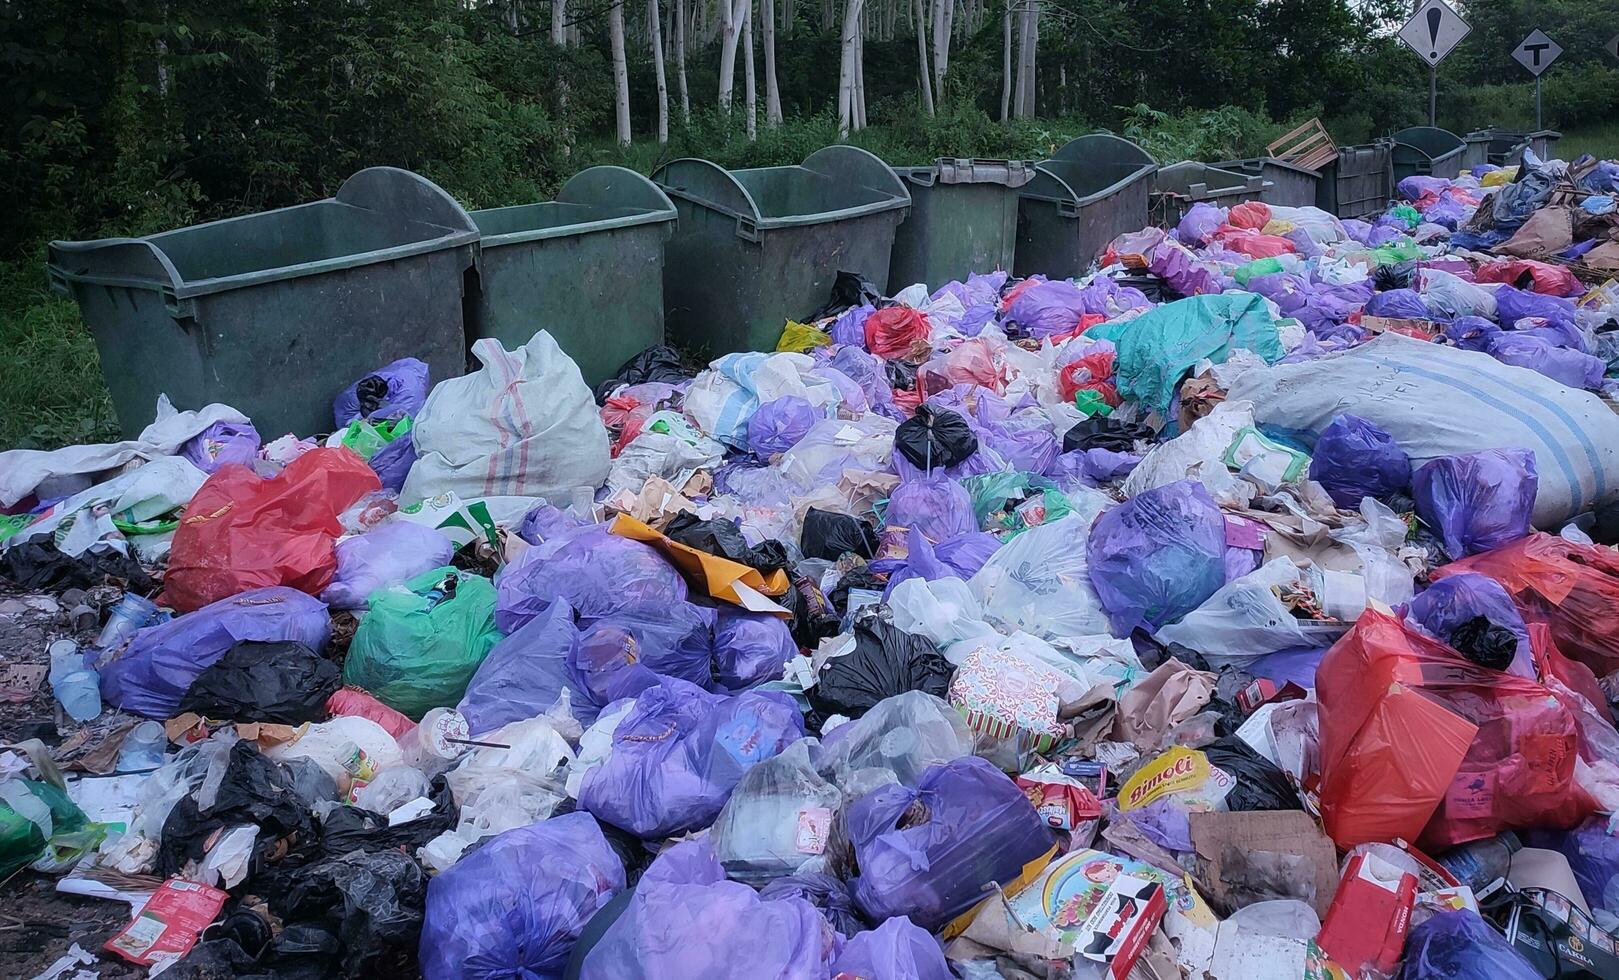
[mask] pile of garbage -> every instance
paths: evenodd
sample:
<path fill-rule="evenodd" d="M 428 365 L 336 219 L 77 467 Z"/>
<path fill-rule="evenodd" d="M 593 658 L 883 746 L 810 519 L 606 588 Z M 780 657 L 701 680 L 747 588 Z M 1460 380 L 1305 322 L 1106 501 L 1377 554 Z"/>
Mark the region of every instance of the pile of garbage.
<path fill-rule="evenodd" d="M 19 651 L 55 717 L 0 755 L 0 878 L 32 868 L 69 894 L 129 903 L 133 918 L 93 955 L 76 946 L 62 972 L 112 956 L 171 975 L 684 978 L 1018 978 L 1619 977 L 1619 843 L 1610 821 L 1619 804 L 1619 283 L 1599 275 L 1619 247 L 1615 164 L 1585 161 L 1401 183 L 1402 200 L 1374 222 L 1343 221 L 1315 208 L 1194 205 L 1176 227 L 1121 235 L 1079 281 L 990 273 L 889 295 L 845 272 L 827 305 L 785 325 L 779 348 L 691 364 L 672 348 L 649 348 L 594 392 L 543 329 L 517 351 L 480 341 L 474 373 L 433 383 L 421 361 L 394 361 L 336 395 L 329 435 L 263 433 L 226 405 L 174 410 L 125 443 L 0 454 L 0 576 L 13 596 L 48 596 L 80 618 L 44 648 Z"/>

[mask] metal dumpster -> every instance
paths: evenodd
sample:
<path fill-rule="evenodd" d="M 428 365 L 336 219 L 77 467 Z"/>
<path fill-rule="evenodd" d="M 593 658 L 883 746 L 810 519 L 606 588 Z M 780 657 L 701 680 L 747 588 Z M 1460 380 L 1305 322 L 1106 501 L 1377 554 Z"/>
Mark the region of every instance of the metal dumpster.
<path fill-rule="evenodd" d="M 1338 147 L 1338 158 L 1323 167 L 1318 187 L 1317 206 L 1341 218 L 1361 218 L 1378 214 L 1384 210 L 1393 194 L 1392 172 L 1393 144 L 1386 139 L 1369 144 Z"/>
<path fill-rule="evenodd" d="M 1182 162 L 1157 169 L 1150 198 L 1150 209 L 1153 222 L 1167 228 L 1175 226 L 1194 203 L 1202 202 L 1226 208 L 1249 201 L 1260 201 L 1268 183 L 1261 177 L 1249 175 L 1198 162 Z"/>
<path fill-rule="evenodd" d="M 1148 199 L 1157 162 L 1133 142 L 1107 134 L 1090 134 L 1071 141 L 1049 159 L 1037 165 L 1035 178 L 1021 190 L 1019 205 L 1019 233 L 1013 271 L 1020 276 L 1042 273 L 1056 278 L 1082 275 L 1097 256 L 1116 235 L 1142 228 L 1148 224 Z"/>
<path fill-rule="evenodd" d="M 837 144 L 814 152 L 799 165 L 728 171 L 704 159 L 678 159 L 659 168 L 652 177 L 674 202 L 680 219 L 667 251 L 664 273 L 666 316 L 670 338 L 689 349 L 713 354 L 774 349 L 788 318 L 803 318 L 827 302 L 838 270 L 855 272 L 875 283 L 887 283 L 895 231 L 911 202 L 905 185 L 891 168 L 866 150 Z"/>
<path fill-rule="evenodd" d="M 1400 181 L 1409 176 L 1422 175 L 1450 178 L 1455 177 L 1462 168 L 1465 145 L 1461 138 L 1446 130 L 1433 127 L 1411 127 L 1395 133 L 1390 137 L 1394 144 L 1392 156 L 1392 179 L 1397 188 Z"/>
<path fill-rule="evenodd" d="M 975 273 L 1012 269 L 1017 234 L 1018 190 L 1034 177 L 1034 164 L 1022 161 L 939 158 L 930 166 L 896 167 L 895 171 L 907 184 L 913 206 L 896 232 L 887 287 L 890 293 L 919 282 L 933 288 Z"/>
<path fill-rule="evenodd" d="M 248 414 L 267 438 L 289 431 L 304 435 L 330 430 L 332 397 L 355 379 L 399 357 L 414 356 L 428 363 L 435 381 L 464 373 L 467 355 L 462 306 L 464 274 L 471 268 L 478 231 L 467 213 L 442 189 L 419 175 L 392 167 L 375 167 L 351 176 L 332 199 L 198 225 L 140 238 L 50 243 L 47 270 L 53 289 L 74 297 L 96 342 L 116 413 L 125 435 L 133 436 L 152 420 L 158 395 L 167 393 L 179 409 L 223 401 Z"/>
<path fill-rule="evenodd" d="M 1266 181 L 1261 198 L 1267 204 L 1291 207 L 1317 206 L 1318 188 L 1322 177 L 1321 173 L 1275 157 L 1256 157 L 1218 162 L 1213 165 L 1222 169 L 1262 178 Z"/>
<path fill-rule="evenodd" d="M 674 205 L 658 187 L 641 174 L 616 166 L 596 166 L 578 173 L 567 182 L 553 201 L 471 212 L 471 217 L 482 234 L 467 305 L 472 314 L 468 333 L 474 338 L 494 337 L 509 349 L 524 345 L 541 327 L 549 331 L 564 351 L 577 362 L 588 385 L 597 385 L 644 348 L 664 343 L 663 271 L 665 247 L 677 216 Z"/>
<path fill-rule="evenodd" d="M 1515 166 L 1520 163 L 1525 149 L 1531 149 L 1540 160 L 1549 159 L 1561 134 L 1548 129 L 1530 133 L 1500 129 L 1492 127 L 1471 132 L 1462 138 L 1465 146 L 1462 162 L 1464 171 L 1480 165 Z"/>

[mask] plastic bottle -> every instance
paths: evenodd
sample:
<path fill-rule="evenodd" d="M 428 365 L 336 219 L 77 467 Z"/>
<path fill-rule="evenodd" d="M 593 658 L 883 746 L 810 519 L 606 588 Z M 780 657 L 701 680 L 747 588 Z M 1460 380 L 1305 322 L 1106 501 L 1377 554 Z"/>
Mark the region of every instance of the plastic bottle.
<path fill-rule="evenodd" d="M 1471 842 L 1439 855 L 1436 860 L 1463 884 L 1469 886 L 1479 897 L 1493 890 L 1493 886 L 1507 875 L 1511 865 L 1512 855 L 1522 848 L 1522 843 L 1515 833 L 1505 832 L 1495 837 Z"/>
<path fill-rule="evenodd" d="M 98 674 L 87 665 L 76 643 L 69 638 L 53 642 L 48 649 L 51 660 L 49 679 L 54 694 L 68 715 L 76 722 L 87 722 L 97 717 L 102 709 Z"/>
<path fill-rule="evenodd" d="M 157 613 L 157 607 L 152 601 L 134 593 L 126 593 L 121 602 L 113 608 L 95 644 L 100 649 L 109 650 L 121 647 L 141 628 L 147 625 Z"/>
<path fill-rule="evenodd" d="M 153 770 L 162 765 L 167 739 L 163 724 L 149 720 L 139 724 L 126 735 L 117 762 L 117 771 L 126 773 Z"/>

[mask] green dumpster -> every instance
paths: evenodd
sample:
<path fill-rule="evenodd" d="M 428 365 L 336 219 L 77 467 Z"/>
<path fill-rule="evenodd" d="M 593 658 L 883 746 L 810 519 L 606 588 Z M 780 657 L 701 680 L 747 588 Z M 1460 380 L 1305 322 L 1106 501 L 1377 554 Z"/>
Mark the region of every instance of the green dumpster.
<path fill-rule="evenodd" d="M 1531 149 L 1540 160 L 1548 160 L 1561 134 L 1548 129 L 1529 133 L 1491 127 L 1467 133 L 1462 139 L 1465 147 L 1461 162 L 1464 171 L 1483 164 L 1502 167 L 1519 165 L 1525 149 Z"/>
<path fill-rule="evenodd" d="M 1034 177 L 1032 164 L 1021 161 L 939 158 L 930 166 L 898 167 L 894 171 L 907 182 L 913 207 L 895 235 L 888 286 L 891 293 L 918 282 L 933 287 L 977 273 L 1011 269 L 1016 243 L 1019 189 Z"/>
<path fill-rule="evenodd" d="M 675 207 L 656 185 L 636 172 L 617 166 L 596 166 L 572 176 L 553 201 L 472 212 L 471 216 L 481 233 L 473 288 L 469 289 L 470 333 L 474 338 L 496 338 L 509 350 L 523 345 L 541 328 L 547 329 L 579 367 L 587 383 L 593 386 L 609 377 L 636 353 L 664 342 L 663 266 L 666 243 L 676 219 Z"/>
<path fill-rule="evenodd" d="M 839 270 L 854 272 L 879 285 L 887 282 L 895 230 L 910 205 L 909 192 L 894 171 L 868 151 L 838 144 L 813 152 L 799 165 L 727 171 L 707 160 L 686 158 L 659 167 L 652 178 L 674 201 L 680 219 L 665 256 L 664 288 L 668 329 L 671 338 L 688 349 L 716 355 L 733 351 L 774 350 L 787 319 L 801 319 L 826 303 Z"/>
<path fill-rule="evenodd" d="M 1390 138 L 1394 144 L 1392 154 L 1392 181 L 1396 187 L 1406 177 L 1420 175 L 1454 178 L 1462 167 L 1465 147 L 1463 140 L 1449 131 L 1433 127 L 1410 127 L 1393 134 Z"/>
<path fill-rule="evenodd" d="M 467 353 L 462 311 L 463 276 L 471 268 L 478 231 L 467 214 L 448 194 L 427 179 L 399 168 L 379 167 L 360 171 L 345 182 L 334 197 L 317 202 L 183 228 L 142 238 L 50 243 L 47 270 L 53 289 L 74 297 L 99 349 L 101 364 L 121 427 L 131 437 L 152 421 L 158 396 L 167 393 L 177 408 L 191 409 L 222 401 L 249 415 L 266 438 L 290 431 L 304 435 L 330 430 L 332 397 L 354 380 L 399 357 L 414 356 L 428 363 L 435 381 L 464 373 Z"/>
<path fill-rule="evenodd" d="M 1054 277 L 1081 276 L 1107 244 L 1120 234 L 1141 229 L 1148 224 L 1148 199 L 1157 165 L 1152 157 L 1132 142 L 1109 134 L 1092 134 L 1072 140 L 1049 159 L 1037 165 L 1035 178 L 1021 189 L 1019 205 L 1019 232 L 1013 272 L 1020 276 L 1041 273 Z"/>
<path fill-rule="evenodd" d="M 1288 207 L 1316 206 L 1321 173 L 1275 157 L 1257 157 L 1218 162 L 1213 165 L 1224 170 L 1235 171 L 1253 177 L 1260 177 L 1267 181 L 1260 199 L 1267 204 Z"/>
<path fill-rule="evenodd" d="M 1181 162 L 1158 169 L 1154 175 L 1153 189 L 1150 196 L 1150 210 L 1154 223 L 1167 228 L 1174 227 L 1194 203 L 1201 203 L 1227 208 L 1246 202 L 1261 200 L 1267 186 L 1265 179 L 1197 162 Z"/>
<path fill-rule="evenodd" d="M 1393 193 L 1392 172 L 1393 144 L 1385 139 L 1369 144 L 1337 147 L 1338 158 L 1323 166 L 1318 187 L 1317 206 L 1341 218 L 1363 218 L 1380 214 L 1386 207 Z"/>

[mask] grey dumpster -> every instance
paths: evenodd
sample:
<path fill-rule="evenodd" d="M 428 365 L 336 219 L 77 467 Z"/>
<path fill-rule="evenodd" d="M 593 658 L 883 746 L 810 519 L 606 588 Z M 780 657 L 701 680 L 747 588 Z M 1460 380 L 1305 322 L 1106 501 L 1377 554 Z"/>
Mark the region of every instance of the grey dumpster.
<path fill-rule="evenodd" d="M 1226 208 L 1249 201 L 1261 201 L 1266 185 L 1264 178 L 1245 174 L 1198 162 L 1182 162 L 1160 168 L 1156 171 L 1150 201 L 1150 209 L 1154 223 L 1167 228 L 1174 227 L 1193 204 L 1200 202 Z"/>
<path fill-rule="evenodd" d="M 1107 134 L 1092 134 L 1072 140 L 1049 159 L 1037 165 L 1035 178 L 1021 190 L 1019 205 L 1019 233 L 1013 271 L 1020 276 L 1042 273 L 1055 277 L 1082 275 L 1107 244 L 1120 234 L 1148 225 L 1148 200 L 1157 161 L 1131 141 Z"/>
<path fill-rule="evenodd" d="M 1263 178 L 1266 182 L 1261 199 L 1268 204 L 1290 207 L 1316 206 L 1318 190 L 1322 177 L 1321 173 L 1275 157 L 1257 157 L 1218 162 L 1213 166 L 1251 176 Z"/>
<path fill-rule="evenodd" d="M 1433 127 L 1411 127 L 1395 133 L 1390 137 L 1394 144 L 1392 156 L 1392 180 L 1396 187 L 1406 177 L 1418 175 L 1454 178 L 1462 168 L 1465 145 L 1461 138 L 1446 130 Z"/>
<path fill-rule="evenodd" d="M 704 159 L 680 159 L 662 166 L 652 177 L 674 202 L 680 219 L 667 251 L 663 280 L 669 337 L 691 350 L 707 353 L 774 349 L 788 318 L 803 318 L 827 302 L 838 270 L 855 272 L 875 283 L 887 283 L 895 231 L 910 204 L 909 192 L 894 171 L 868 151 L 842 145 L 818 149 L 799 165 L 728 171 Z"/>
<path fill-rule="evenodd" d="M 1537 158 L 1545 160 L 1550 158 L 1560 134 L 1554 131 L 1543 130 L 1530 133 L 1500 129 L 1492 127 L 1471 132 L 1462 138 L 1465 146 L 1462 162 L 1463 170 L 1470 170 L 1473 166 L 1490 165 L 1502 167 L 1519 165 L 1526 148 L 1532 150 Z"/>
<path fill-rule="evenodd" d="M 525 344 L 539 328 L 548 330 L 593 386 L 611 376 L 621 365 L 645 348 L 664 343 L 663 267 L 666 244 L 676 219 L 675 208 L 666 195 L 646 177 L 622 167 L 599 166 L 582 171 L 567 182 L 553 201 L 472 212 L 471 217 L 481 231 L 474 288 L 469 292 L 470 333 L 474 338 L 494 337 L 509 349 Z"/>
<path fill-rule="evenodd" d="M 971 274 L 1012 269 L 1017 234 L 1018 190 L 1034 177 L 1033 164 L 1021 161 L 939 158 L 931 166 L 895 167 L 896 173 L 907 182 L 912 208 L 896 232 L 887 287 L 891 293 L 920 281 L 933 288 Z"/>
<path fill-rule="evenodd" d="M 55 290 L 74 296 L 99 349 L 101 362 L 121 428 L 132 437 L 153 419 L 157 397 L 166 392 L 177 408 L 193 409 L 218 400 L 245 412 L 268 439 L 288 431 L 306 435 L 330 430 L 332 397 L 355 379 L 399 357 L 414 356 L 429 363 L 434 381 L 464 373 L 466 356 L 462 303 L 464 274 L 471 268 L 478 231 L 469 216 L 447 193 L 420 175 L 379 166 L 355 173 L 331 199 L 161 233 L 143 238 L 50 243 L 47 273 Z"/>
<path fill-rule="evenodd" d="M 1393 144 L 1386 139 L 1369 144 L 1338 147 L 1338 158 L 1323 167 L 1318 187 L 1317 206 L 1342 218 L 1363 218 L 1382 213 L 1393 195 L 1392 172 Z"/>

